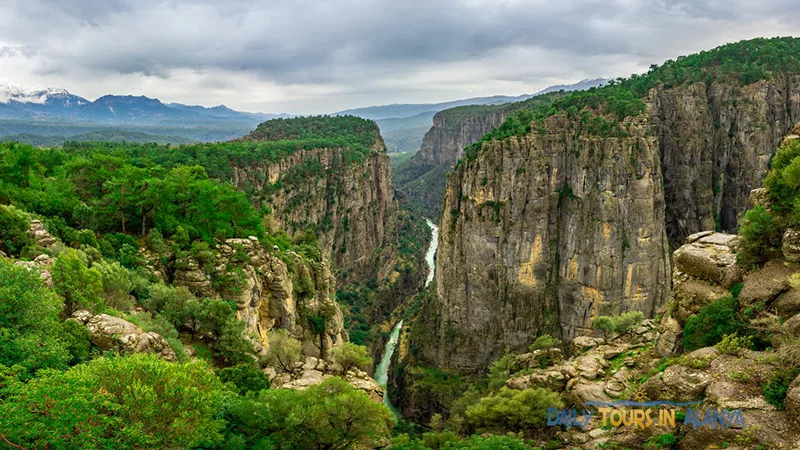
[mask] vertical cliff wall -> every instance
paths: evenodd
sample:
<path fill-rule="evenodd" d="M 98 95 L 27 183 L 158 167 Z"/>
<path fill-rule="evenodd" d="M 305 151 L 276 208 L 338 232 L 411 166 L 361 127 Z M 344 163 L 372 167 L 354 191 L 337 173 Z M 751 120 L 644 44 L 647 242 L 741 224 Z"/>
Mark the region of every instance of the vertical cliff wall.
<path fill-rule="evenodd" d="M 666 300 L 669 289 L 670 268 L 657 138 L 647 135 L 645 121 L 627 123 L 627 137 L 605 138 L 588 135 L 563 115 L 548 118 L 545 128 L 521 137 L 487 143 L 477 158 L 459 165 L 448 180 L 440 226 L 436 279 L 436 301 L 428 303 L 419 320 L 423 360 L 438 366 L 469 370 L 484 367 L 507 350 L 521 350 L 542 332 L 554 332 L 568 339 L 586 333 L 593 315 L 636 309 L 650 315 Z"/>
<path fill-rule="evenodd" d="M 747 208 L 750 190 L 760 187 L 767 172 L 770 160 L 782 138 L 800 118 L 800 81 L 795 75 L 785 75 L 743 86 L 729 83 L 699 83 L 668 89 L 652 89 L 646 100 L 653 129 L 659 140 L 665 191 L 667 228 L 670 242 L 674 248 L 680 246 L 688 235 L 701 231 L 715 229 L 728 232 L 737 232 L 738 218 Z"/>
<path fill-rule="evenodd" d="M 391 172 L 383 141 L 378 138 L 371 148 L 369 153 L 359 160 L 349 157 L 345 148 L 325 148 L 297 151 L 275 162 L 263 162 L 235 168 L 232 181 L 237 187 L 253 192 L 254 201 L 271 211 L 275 229 L 284 229 L 290 234 L 304 232 L 308 227 L 315 230 L 321 247 L 329 256 L 338 271 L 352 271 L 356 277 L 364 279 L 377 276 L 373 253 L 384 244 L 385 233 L 391 218 L 398 210 L 391 186 Z"/>

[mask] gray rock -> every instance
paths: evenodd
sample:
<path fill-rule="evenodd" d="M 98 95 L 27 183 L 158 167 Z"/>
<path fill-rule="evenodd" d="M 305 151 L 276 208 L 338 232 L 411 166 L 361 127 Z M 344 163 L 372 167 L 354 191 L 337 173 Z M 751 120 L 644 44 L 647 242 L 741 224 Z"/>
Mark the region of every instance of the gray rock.
<path fill-rule="evenodd" d="M 782 247 L 781 249 L 785 259 L 791 262 L 800 262 L 800 230 L 790 228 L 786 230 L 782 237 Z"/>
<path fill-rule="evenodd" d="M 145 332 L 135 325 L 122 319 L 105 314 L 93 315 L 88 311 L 83 310 L 73 313 L 73 319 L 84 325 L 89 332 L 92 343 L 102 350 L 116 349 L 124 353 L 154 353 L 167 361 L 177 361 L 176 355 L 162 336 L 153 332 Z"/>
<path fill-rule="evenodd" d="M 744 280 L 744 285 L 739 295 L 738 299 L 741 307 L 746 307 L 761 302 L 768 306 L 779 295 L 790 288 L 788 278 L 796 271 L 780 261 L 773 260 L 768 262 L 764 267 L 747 275 Z"/>

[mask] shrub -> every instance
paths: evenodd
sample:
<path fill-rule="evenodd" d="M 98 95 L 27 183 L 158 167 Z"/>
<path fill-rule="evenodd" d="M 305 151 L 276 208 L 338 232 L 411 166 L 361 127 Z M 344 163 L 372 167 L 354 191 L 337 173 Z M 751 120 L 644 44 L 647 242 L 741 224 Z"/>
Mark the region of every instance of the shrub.
<path fill-rule="evenodd" d="M 683 333 L 684 337 L 683 345 L 686 350 L 690 351 L 704 347 L 712 346 L 721 341 L 725 335 L 739 333 L 743 335 L 747 325 L 741 321 L 736 314 L 738 303 L 733 297 L 723 297 L 702 308 L 700 312 L 687 320 Z"/>
<path fill-rule="evenodd" d="M 286 330 L 281 329 L 269 333 L 268 337 L 269 343 L 266 356 L 266 361 L 269 365 L 283 369 L 285 371 L 293 371 L 295 363 L 300 361 L 301 355 L 302 345 L 300 341 L 290 336 Z"/>
<path fill-rule="evenodd" d="M 344 372 L 346 372 L 352 368 L 357 368 L 363 370 L 367 370 L 372 363 L 372 359 L 369 355 L 367 348 L 350 342 L 345 342 L 331 350 L 331 357 L 334 362 L 342 366 Z"/>
<path fill-rule="evenodd" d="M 592 320 L 592 327 L 603 332 L 606 339 L 608 339 L 611 333 L 624 334 L 633 331 L 644 319 L 644 314 L 640 311 L 629 311 L 616 316 L 599 316 Z"/>
<path fill-rule="evenodd" d="M 103 292 L 102 277 L 97 269 L 87 267 L 85 256 L 82 252 L 72 249 L 66 249 L 56 259 L 52 271 L 52 275 L 55 291 L 65 299 L 65 305 L 67 316 L 79 309 L 97 310 L 103 305 L 102 296 Z"/>
<path fill-rule="evenodd" d="M 12 206 L 0 205 L 0 250 L 11 256 L 15 256 L 19 255 L 23 248 L 35 245 L 35 241 L 29 232 L 30 226 L 30 222 L 25 214 L 21 211 Z"/>
<path fill-rule="evenodd" d="M 61 325 L 60 339 L 65 345 L 70 357 L 68 363 L 72 365 L 83 363 L 89 360 L 91 348 L 90 333 L 83 325 L 74 320 L 65 320 Z"/>
<path fill-rule="evenodd" d="M 562 345 L 562 341 L 550 335 L 543 335 L 538 337 L 530 347 L 530 351 L 541 350 L 548 349 L 556 347 L 560 347 Z"/>
<path fill-rule="evenodd" d="M 22 366 L 26 371 L 25 376 L 30 375 L 43 368 L 65 368 L 70 358 L 68 347 L 61 338 L 61 328 L 58 322 L 58 315 L 64 304 L 51 290 L 44 287 L 37 273 L 26 268 L 16 266 L 0 258 L 0 364 L 10 367 L 16 365 Z"/>
<path fill-rule="evenodd" d="M 132 290 L 133 286 L 132 276 L 128 270 L 117 262 L 113 262 L 101 261 L 91 266 L 100 273 L 106 301 L 108 305 L 118 310 L 123 311 L 131 310 L 134 306 L 134 301 L 130 294 Z"/>
<path fill-rule="evenodd" d="M 796 369 L 781 370 L 762 386 L 762 390 L 765 397 L 768 402 L 773 405 L 779 410 L 785 409 L 785 401 L 790 385 L 800 372 L 800 369 L 794 368 Z"/>
<path fill-rule="evenodd" d="M 753 266 L 761 264 L 774 257 L 778 254 L 781 245 L 782 231 L 775 216 L 763 207 L 759 205 L 746 212 L 740 224 L 737 261 L 746 266 Z"/>
<path fill-rule="evenodd" d="M 231 383 L 236 387 L 236 392 L 241 395 L 245 395 L 249 392 L 258 393 L 262 390 L 270 388 L 270 381 L 268 376 L 260 369 L 250 364 L 242 364 L 235 366 L 221 369 L 218 373 L 219 378 L 226 383 Z"/>
<path fill-rule="evenodd" d="M 484 431 L 499 432 L 518 432 L 543 426 L 546 419 L 546 410 L 550 407 L 561 407 L 560 395 L 542 388 L 519 390 L 513 390 L 503 386 L 495 395 L 483 398 L 466 409 L 466 416 L 470 423 L 480 432 Z"/>
<path fill-rule="evenodd" d="M 743 349 L 748 349 L 752 347 L 752 336 L 739 336 L 735 333 L 723 336 L 722 340 L 714 346 L 722 353 L 730 355 L 739 355 Z"/>
<path fill-rule="evenodd" d="M 29 448 L 189 448 L 213 446 L 222 440 L 220 431 L 224 423 L 219 413 L 228 396 L 227 391 L 205 362 L 197 361 L 181 364 L 167 362 L 154 355 L 137 354 L 125 357 L 101 358 L 76 366 L 65 372 L 50 370 L 44 372 L 42 376 L 25 384 L 11 386 L 4 391 L 4 412 L 0 417 L 0 431 L 8 440 Z"/>

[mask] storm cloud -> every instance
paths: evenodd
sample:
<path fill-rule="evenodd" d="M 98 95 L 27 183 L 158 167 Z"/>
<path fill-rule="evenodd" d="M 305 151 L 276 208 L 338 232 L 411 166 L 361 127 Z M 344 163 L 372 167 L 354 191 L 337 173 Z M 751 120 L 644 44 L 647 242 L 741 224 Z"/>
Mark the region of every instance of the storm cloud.
<path fill-rule="evenodd" d="M 379 103 L 430 102 L 483 95 L 530 93 L 552 84 L 572 82 L 588 77 L 615 77 L 645 70 L 650 64 L 744 38 L 796 34 L 800 4 L 787 0 L 736 1 L 646 0 L 545 0 L 401 0 L 270 0 L 4 0 L 0 6 L 0 83 L 28 86 L 62 86 L 89 99 L 108 93 L 156 96 L 163 100 L 210 105 L 222 103 L 238 109 L 318 113 Z"/>

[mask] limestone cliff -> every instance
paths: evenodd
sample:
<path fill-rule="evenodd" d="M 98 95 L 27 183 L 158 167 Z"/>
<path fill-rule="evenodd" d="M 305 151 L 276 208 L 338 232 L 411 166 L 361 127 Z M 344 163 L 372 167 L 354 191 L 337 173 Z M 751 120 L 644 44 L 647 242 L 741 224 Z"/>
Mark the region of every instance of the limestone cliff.
<path fill-rule="evenodd" d="M 750 191 L 760 187 L 768 169 L 770 160 L 783 137 L 800 118 L 800 78 L 794 75 L 784 75 L 743 86 L 727 82 L 697 83 L 668 89 L 660 88 L 651 90 L 646 100 L 652 128 L 657 137 L 661 158 L 666 206 L 667 232 L 673 248 L 679 247 L 687 236 L 700 231 L 714 229 L 735 233 L 738 226 L 738 218 L 747 208 Z"/>
<path fill-rule="evenodd" d="M 562 115 L 549 118 L 544 128 L 521 137 L 487 143 L 477 158 L 458 166 L 448 181 L 440 227 L 435 301 L 427 303 L 414 337 L 421 346 L 421 360 L 437 366 L 465 370 L 478 370 L 508 350 L 521 349 L 543 332 L 563 334 L 565 340 L 587 333 L 591 318 L 600 312 L 613 313 L 636 309 L 651 317 L 668 296 L 670 273 L 669 249 L 665 229 L 664 204 L 657 140 L 646 132 L 646 121 L 638 120 L 625 124 L 628 137 L 602 138 L 582 133 L 578 125 Z"/>
<path fill-rule="evenodd" d="M 434 115 L 432 128 L 425 134 L 418 155 L 426 162 L 438 164 L 454 165 L 464 154 L 464 147 L 477 141 L 485 134 L 501 124 L 507 117 L 509 112 L 506 108 L 498 107 L 461 107 L 442 111 Z M 459 114 L 460 110 L 468 114 Z"/>
<path fill-rule="evenodd" d="M 348 163 L 345 148 L 322 148 L 295 152 L 277 161 L 264 161 L 242 167 L 234 167 L 232 182 L 238 187 L 253 193 L 254 202 L 271 210 L 275 223 L 273 228 L 286 230 L 290 235 L 312 228 L 316 231 L 321 248 L 327 253 L 337 268 L 343 271 L 351 270 L 368 278 L 375 270 L 371 254 L 383 244 L 386 229 L 392 216 L 398 209 L 392 190 L 389 160 L 382 140 L 378 138 L 362 162 Z"/>

